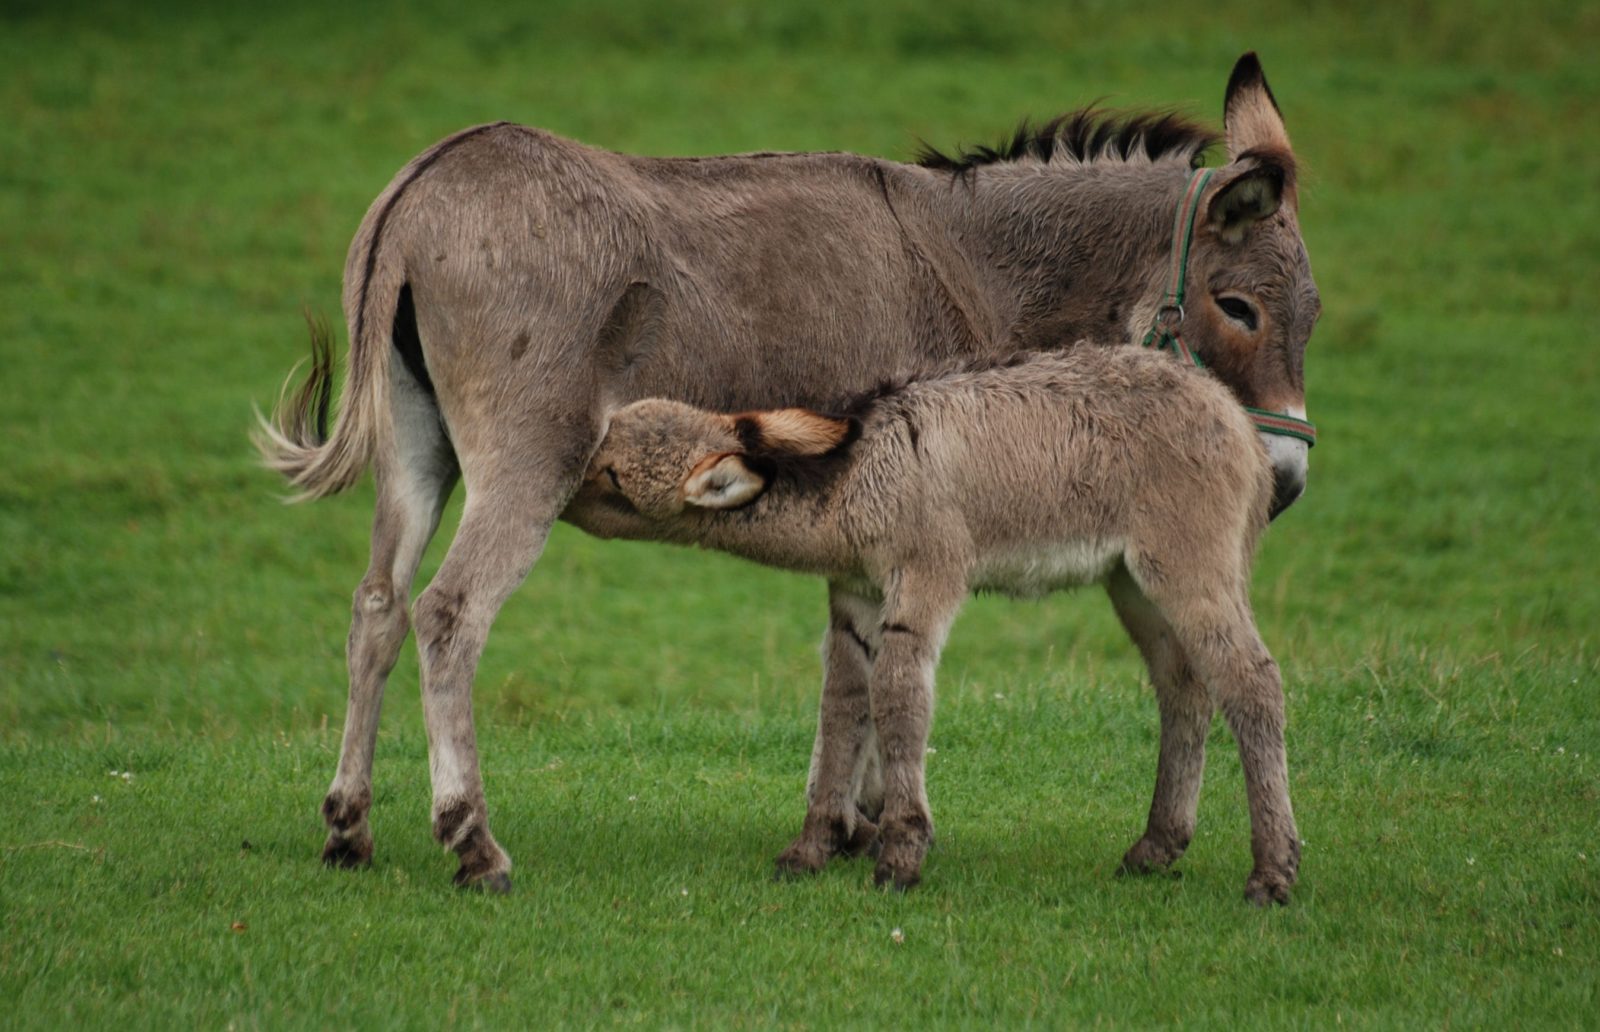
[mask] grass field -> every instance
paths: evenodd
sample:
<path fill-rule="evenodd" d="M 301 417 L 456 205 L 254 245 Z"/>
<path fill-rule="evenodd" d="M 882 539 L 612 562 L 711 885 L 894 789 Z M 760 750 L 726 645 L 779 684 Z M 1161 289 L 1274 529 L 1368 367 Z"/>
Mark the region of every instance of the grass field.
<path fill-rule="evenodd" d="M 1600 150 L 1591 125 L 1600 96 L 1600 15 L 1592 5 L 1419 4 L 1181 6 L 750 2 L 562 3 L 476 14 L 458 5 L 284 4 L 269 18 L 177 4 L 10 3 L 0 13 L 0 542 L 0 1027 L 174 1027 L 1295 1025 L 1592 1027 L 1600 1010 L 1600 562 L 1600 360 L 1591 319 L 1600 282 Z M 1293 792 L 1306 849 L 1294 905 L 1264 913 L 1241 902 L 1249 839 L 1238 757 L 1219 723 L 1196 837 L 1177 880 L 1116 880 L 1113 865 L 1141 829 L 1155 762 L 1156 710 L 1131 650 L 1098 595 L 971 605 L 946 652 L 928 779 L 941 839 L 914 894 L 879 894 L 860 862 L 797 885 L 769 882 L 769 860 L 798 829 L 819 670 L 823 586 L 706 555 L 594 541 L 564 527 L 498 624 L 477 683 L 481 751 L 495 830 L 518 864 L 511 897 L 460 895 L 428 834 L 427 762 L 410 652 L 392 678 L 377 759 L 376 865 L 360 873 L 323 870 L 318 806 L 332 772 L 342 716 L 348 597 L 364 566 L 371 491 L 289 509 L 246 445 L 251 402 L 267 402 L 304 347 L 300 306 L 336 311 L 344 249 L 366 205 L 404 160 L 440 136 L 474 122 L 513 118 L 618 149 L 667 154 L 821 147 L 907 157 L 920 139 L 952 145 L 1102 97 L 1122 106 L 1179 104 L 1214 121 L 1231 61 L 1257 48 L 1310 174 L 1300 215 L 1327 309 L 1308 358 L 1309 406 L 1322 431 L 1308 496 L 1268 533 L 1254 586 L 1263 631 L 1286 673 Z"/>

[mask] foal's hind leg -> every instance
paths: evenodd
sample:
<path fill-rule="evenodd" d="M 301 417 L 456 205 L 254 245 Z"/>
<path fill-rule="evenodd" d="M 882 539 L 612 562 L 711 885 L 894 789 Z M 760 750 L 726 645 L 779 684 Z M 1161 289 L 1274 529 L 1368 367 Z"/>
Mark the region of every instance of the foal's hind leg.
<path fill-rule="evenodd" d="M 935 668 L 950 626 L 968 591 L 965 582 L 956 577 L 903 569 L 890 579 L 883 610 L 882 643 L 873 666 L 870 691 L 871 713 L 881 744 L 885 793 L 880 825 L 882 843 L 873 877 L 877 884 L 905 890 L 919 883 L 922 862 L 933 837 L 933 823 L 925 789 L 926 745 L 932 717 Z"/>
<path fill-rule="evenodd" d="M 1144 834 L 1125 854 L 1120 869 L 1131 874 L 1165 869 L 1181 857 L 1193 835 L 1205 760 L 1205 746 L 1215 707 L 1205 686 L 1200 682 L 1165 618 L 1138 588 L 1124 567 L 1116 570 L 1107 587 L 1120 620 L 1144 658 L 1157 698 L 1160 715 L 1160 746 L 1155 789 Z"/>
<path fill-rule="evenodd" d="M 394 452 L 378 455 L 373 466 L 377 496 L 369 567 L 354 595 L 352 625 L 347 644 L 349 679 L 348 708 L 337 772 L 321 809 L 330 832 L 322 853 L 325 863 L 346 867 L 363 865 L 371 860 L 372 840 L 368 824 L 373 754 L 385 684 L 408 630 L 407 607 L 411 583 L 424 550 L 438 526 L 441 510 L 456 480 L 456 465 L 432 401 L 395 359 L 391 376 L 391 397 L 395 436 Z"/>
<path fill-rule="evenodd" d="M 1299 839 L 1290 803 L 1284 733 L 1284 703 L 1280 671 L 1259 636 L 1249 605 L 1246 579 L 1240 575 L 1235 583 L 1155 596 L 1199 675 L 1210 687 L 1238 744 L 1250 808 L 1254 865 L 1246 885 L 1246 898 L 1257 905 L 1288 902 L 1290 889 L 1296 879 L 1300 853 Z"/>

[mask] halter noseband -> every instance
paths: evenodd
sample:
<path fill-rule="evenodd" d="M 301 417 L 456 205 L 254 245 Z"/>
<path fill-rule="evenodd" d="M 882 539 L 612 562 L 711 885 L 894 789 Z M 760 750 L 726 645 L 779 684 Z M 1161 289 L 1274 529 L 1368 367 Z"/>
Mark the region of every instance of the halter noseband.
<path fill-rule="evenodd" d="M 1196 169 L 1191 176 L 1176 214 L 1168 287 L 1150 330 L 1143 339 L 1143 346 L 1172 351 L 1185 361 L 1201 368 L 1205 365 L 1183 339 L 1179 330 L 1185 317 L 1184 304 L 1188 258 L 1201 195 L 1214 173 L 1214 169 Z M 1317 430 L 1311 422 L 1285 414 L 1244 406 L 1259 431 L 1298 439 L 1312 447 L 1316 442 Z"/>

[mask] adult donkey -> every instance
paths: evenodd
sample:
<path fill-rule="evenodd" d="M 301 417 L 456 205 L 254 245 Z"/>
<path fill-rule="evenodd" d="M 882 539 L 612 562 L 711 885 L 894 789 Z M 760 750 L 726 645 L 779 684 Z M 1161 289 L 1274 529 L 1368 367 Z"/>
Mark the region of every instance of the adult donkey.
<path fill-rule="evenodd" d="M 311 378 L 258 438 L 266 461 L 309 499 L 346 489 L 371 464 L 377 496 L 370 566 L 355 593 L 348 647 L 349 703 L 338 769 L 322 810 L 330 830 L 323 859 L 346 867 L 370 860 L 371 763 L 383 686 L 408 629 L 407 604 L 414 573 L 458 477 L 468 491 L 461 523 L 439 572 L 413 606 L 430 754 L 433 834 L 460 857 L 457 883 L 509 888 L 510 860 L 489 831 L 470 702 L 475 669 L 497 610 L 533 567 L 558 517 L 583 527 L 593 515 L 571 501 L 615 406 L 657 395 L 720 411 L 800 405 L 819 409 L 894 375 L 957 359 L 1052 347 L 1084 337 L 1139 336 L 1156 323 L 1182 337 L 1245 405 L 1303 417 L 1302 355 L 1320 306 L 1296 220 L 1295 163 L 1282 119 L 1253 53 L 1235 66 L 1224 97 L 1227 164 L 1210 177 L 1188 253 L 1189 307 L 1165 306 L 1174 211 L 1214 134 L 1168 114 L 1115 119 L 1086 110 L 953 158 L 930 150 L 916 166 L 836 152 L 656 160 L 612 153 L 502 122 L 458 132 L 411 160 L 371 206 L 347 254 L 343 302 L 350 336 L 349 368 L 331 438 L 325 434 L 331 374 L 325 335 L 315 334 Z M 1128 854 L 1131 868 L 1167 863 L 1187 842 L 1199 780 L 1198 754 L 1213 704 L 1184 662 L 1132 617 L 1129 632 L 1160 656 L 1161 759 L 1147 833 Z M 834 600 L 824 695 L 863 684 L 867 669 L 845 640 L 849 620 Z M 1293 437 L 1272 438 L 1278 511 L 1301 493 L 1307 446 Z"/>

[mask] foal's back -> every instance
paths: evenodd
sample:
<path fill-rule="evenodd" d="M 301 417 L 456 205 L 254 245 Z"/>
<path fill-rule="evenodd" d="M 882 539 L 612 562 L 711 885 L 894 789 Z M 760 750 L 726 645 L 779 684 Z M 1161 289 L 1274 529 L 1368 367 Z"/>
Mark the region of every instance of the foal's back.
<path fill-rule="evenodd" d="M 1136 348 L 1079 346 L 1065 352 L 1030 355 L 1003 366 L 915 382 L 881 400 L 867 419 L 858 490 L 881 488 L 883 467 L 896 466 L 902 502 L 896 513 L 880 513 L 882 527 L 899 526 L 899 538 L 915 542 L 955 532 L 970 541 L 973 561 L 992 571 L 1022 565 L 1036 567 L 1046 582 L 1053 560 L 1036 552 L 1055 547 L 1062 573 L 1057 582 L 1018 587 L 1025 592 L 1097 580 L 1128 547 L 1166 552 L 1217 540 L 1241 543 L 1247 557 L 1266 518 L 1272 487 L 1266 454 L 1247 415 L 1219 382 L 1165 354 Z"/>

